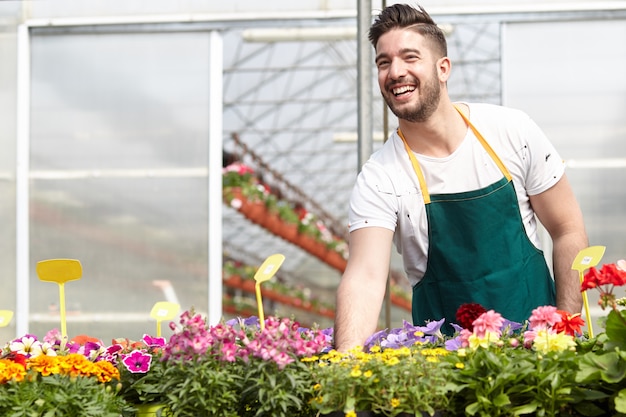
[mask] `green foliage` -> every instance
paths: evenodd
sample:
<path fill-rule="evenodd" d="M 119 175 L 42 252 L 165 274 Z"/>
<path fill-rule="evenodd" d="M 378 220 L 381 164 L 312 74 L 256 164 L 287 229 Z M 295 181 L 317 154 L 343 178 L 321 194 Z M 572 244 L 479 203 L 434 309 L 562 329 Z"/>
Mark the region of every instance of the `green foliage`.
<path fill-rule="evenodd" d="M 119 417 L 124 410 L 128 408 L 127 403 L 117 395 L 113 386 L 100 383 L 95 378 L 85 377 L 72 377 L 55 374 L 18 382 L 12 381 L 0 385 L 0 415 L 4 417 Z"/>
<path fill-rule="evenodd" d="M 406 413 L 422 415 L 422 411 L 433 416 L 436 411 L 446 409 L 448 401 L 450 387 L 447 382 L 452 369 L 448 363 L 440 360 L 438 355 L 446 355 L 445 349 L 432 349 L 417 346 L 413 348 L 390 349 L 374 353 L 352 352 L 344 354 L 333 351 L 321 357 L 319 361 L 309 363 L 315 386 L 315 394 L 311 406 L 324 415 L 340 409 L 342 412 L 371 411 L 384 416 L 398 416 Z"/>
<path fill-rule="evenodd" d="M 236 417 L 240 401 L 239 393 L 241 389 L 242 379 L 241 373 L 242 369 L 230 363 L 211 360 L 205 360 L 187 361 L 178 363 L 170 362 L 165 371 L 159 388 L 167 397 L 166 401 L 175 417 Z"/>
<path fill-rule="evenodd" d="M 165 364 L 160 361 L 159 355 L 155 355 L 152 361 L 149 372 L 145 373 L 130 373 L 124 366 L 120 366 L 121 384 L 122 388 L 118 394 L 130 404 L 139 404 L 162 403 L 166 398 L 162 386 L 165 374 Z"/>
<path fill-rule="evenodd" d="M 304 363 L 297 361 L 287 365 L 283 370 L 279 370 L 275 362 L 255 359 L 252 360 L 243 376 L 243 385 L 241 395 L 242 406 L 239 411 L 241 417 L 304 417 L 311 416 L 312 412 L 308 405 L 313 393 L 309 370 Z"/>
<path fill-rule="evenodd" d="M 576 398 L 573 394 L 579 389 L 576 380 L 576 374 L 578 369 L 576 352 L 569 350 L 544 354 L 532 350 L 520 348 L 514 349 L 479 349 L 461 352 L 447 357 L 447 361 L 462 364 L 457 371 L 451 374 L 451 385 L 455 385 L 451 399 L 451 410 L 463 410 L 464 415 L 485 417 L 498 416 L 513 416 L 526 415 L 547 416 L 568 415 Z"/>

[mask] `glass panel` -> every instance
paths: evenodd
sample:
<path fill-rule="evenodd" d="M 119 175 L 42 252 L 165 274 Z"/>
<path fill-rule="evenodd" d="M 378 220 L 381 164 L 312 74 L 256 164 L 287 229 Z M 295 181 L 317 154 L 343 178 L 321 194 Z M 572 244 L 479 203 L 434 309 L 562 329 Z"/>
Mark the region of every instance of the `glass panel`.
<path fill-rule="evenodd" d="M 626 223 L 623 215 L 626 204 L 626 192 L 623 186 L 626 176 L 626 144 L 624 137 L 626 130 L 626 80 L 623 76 L 626 72 L 626 44 L 620 40 L 626 39 L 626 20 L 603 20 L 597 21 L 555 22 L 512 24 L 506 27 L 505 45 L 503 50 L 504 86 L 504 102 L 508 105 L 526 110 L 545 131 L 567 163 L 567 174 L 581 205 L 591 245 L 605 245 L 606 251 L 601 263 L 611 263 L 626 257 Z M 593 316 L 606 314 L 598 310 L 596 293 L 589 293 Z M 622 288 L 617 295 L 624 296 Z"/>
<path fill-rule="evenodd" d="M 114 337 L 140 338 L 143 333 L 155 333 L 155 324 L 148 316 L 154 302 L 175 298 L 183 308 L 195 307 L 199 311 L 207 311 L 207 187 L 206 172 L 207 148 L 209 39 L 206 33 L 152 33 L 145 34 L 69 35 L 35 36 L 32 43 L 31 212 L 31 332 L 41 334 L 58 325 L 58 290 L 55 284 L 38 282 L 34 266 L 38 260 L 57 258 L 75 258 L 83 263 L 83 279 L 65 285 L 66 292 L 69 336 L 85 333 L 108 341 Z"/>

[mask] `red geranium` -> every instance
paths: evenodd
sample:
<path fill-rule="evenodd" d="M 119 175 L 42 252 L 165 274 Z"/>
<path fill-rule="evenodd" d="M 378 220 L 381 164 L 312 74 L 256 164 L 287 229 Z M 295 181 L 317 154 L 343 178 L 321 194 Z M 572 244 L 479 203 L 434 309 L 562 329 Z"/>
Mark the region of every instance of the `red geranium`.
<path fill-rule="evenodd" d="M 467 303 L 461 305 L 457 310 L 456 314 L 456 318 L 457 324 L 466 329 L 473 332 L 473 322 L 484 313 L 487 311 L 483 306 L 477 303 Z"/>
<path fill-rule="evenodd" d="M 581 291 L 596 288 L 605 285 L 621 286 L 626 284 L 626 272 L 619 268 L 614 264 L 604 264 L 599 271 L 595 267 L 591 267 L 585 275 L 583 282 L 581 286 Z"/>

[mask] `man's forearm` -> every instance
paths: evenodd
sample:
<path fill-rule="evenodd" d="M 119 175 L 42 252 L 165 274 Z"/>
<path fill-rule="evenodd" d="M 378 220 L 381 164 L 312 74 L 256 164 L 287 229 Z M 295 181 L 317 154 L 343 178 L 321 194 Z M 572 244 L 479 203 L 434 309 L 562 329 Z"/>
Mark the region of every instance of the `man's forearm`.
<path fill-rule="evenodd" d="M 576 234 L 570 234 L 554 240 L 553 245 L 553 264 L 555 278 L 557 307 L 561 310 L 567 311 L 573 314 L 582 312 L 582 295 L 580 289 L 580 280 L 578 271 L 572 270 L 572 264 L 579 251 L 587 247 L 588 243 L 587 237 L 583 232 Z"/>
<path fill-rule="evenodd" d="M 357 346 L 363 346 L 367 338 L 373 334 L 376 330 L 381 307 L 383 295 L 376 293 L 376 289 L 362 285 L 357 287 L 345 279 L 340 285 L 337 292 L 337 300 L 334 333 L 334 341 L 335 349 L 342 351 L 347 351 Z"/>

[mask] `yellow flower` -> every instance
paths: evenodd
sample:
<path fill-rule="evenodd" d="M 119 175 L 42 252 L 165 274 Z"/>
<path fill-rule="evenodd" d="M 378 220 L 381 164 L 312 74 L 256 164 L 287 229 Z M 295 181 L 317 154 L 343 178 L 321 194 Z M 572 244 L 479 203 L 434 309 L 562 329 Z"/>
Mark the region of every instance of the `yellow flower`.
<path fill-rule="evenodd" d="M 464 369 L 464 367 L 465 367 L 463 363 L 459 362 L 458 361 L 455 365 L 456 368 L 459 369 Z"/>
<path fill-rule="evenodd" d="M 353 368 L 350 375 L 355 378 L 356 378 L 362 375 L 362 373 L 358 366 L 357 366 Z"/>
<path fill-rule="evenodd" d="M 400 404 L 400 400 L 397 398 L 392 398 L 390 404 L 391 402 L 391 407 L 394 408 L 398 407 Z"/>
<path fill-rule="evenodd" d="M 492 332 L 486 332 L 483 338 L 478 337 L 476 334 L 472 334 L 468 339 L 469 347 L 475 350 L 480 347 L 487 349 L 491 343 L 495 343 L 499 340 L 499 336 Z"/>
<path fill-rule="evenodd" d="M 396 357 L 392 357 L 385 361 L 385 362 L 387 365 L 392 366 L 397 364 L 401 361 Z"/>
<path fill-rule="evenodd" d="M 544 354 L 551 352 L 560 352 L 577 345 L 576 344 L 573 337 L 564 333 L 553 333 L 543 329 L 538 331 L 533 343 L 533 348 L 538 351 Z"/>
<path fill-rule="evenodd" d="M 368 370 L 364 372 L 363 376 L 367 378 L 371 377 L 373 374 L 374 373 L 370 370 Z"/>
<path fill-rule="evenodd" d="M 357 415 L 354 410 L 351 410 L 345 413 L 345 417 L 357 417 Z"/>

